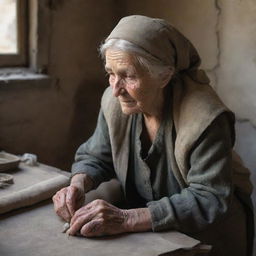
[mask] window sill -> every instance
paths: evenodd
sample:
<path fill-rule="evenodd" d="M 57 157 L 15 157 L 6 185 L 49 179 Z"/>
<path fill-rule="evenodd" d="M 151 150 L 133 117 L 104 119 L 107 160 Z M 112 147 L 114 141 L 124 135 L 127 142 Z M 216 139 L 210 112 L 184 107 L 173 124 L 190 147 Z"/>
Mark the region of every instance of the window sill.
<path fill-rule="evenodd" d="M 53 86 L 56 85 L 56 79 L 53 78 L 48 75 L 36 73 L 27 68 L 1 68 L 0 71 L 0 90 L 11 90 L 17 88 L 37 88 L 39 87 L 48 88 Z"/>

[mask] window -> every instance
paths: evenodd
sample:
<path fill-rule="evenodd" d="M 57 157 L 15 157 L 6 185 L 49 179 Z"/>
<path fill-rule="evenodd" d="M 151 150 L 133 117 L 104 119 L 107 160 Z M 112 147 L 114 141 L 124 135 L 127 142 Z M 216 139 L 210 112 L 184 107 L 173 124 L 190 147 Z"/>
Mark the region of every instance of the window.
<path fill-rule="evenodd" d="M 51 31 L 53 3 L 54 0 L 0 0 L 0 85 L 12 80 L 41 79 L 42 75 L 47 75 L 48 71 L 49 48 L 51 40 Z M 38 74 L 37 78 L 34 77 Z"/>
<path fill-rule="evenodd" d="M 27 51 L 26 47 L 27 43 L 27 29 L 26 31 L 27 23 L 27 0 L 0 0 L 0 67 L 23 66 L 27 65 Z"/>

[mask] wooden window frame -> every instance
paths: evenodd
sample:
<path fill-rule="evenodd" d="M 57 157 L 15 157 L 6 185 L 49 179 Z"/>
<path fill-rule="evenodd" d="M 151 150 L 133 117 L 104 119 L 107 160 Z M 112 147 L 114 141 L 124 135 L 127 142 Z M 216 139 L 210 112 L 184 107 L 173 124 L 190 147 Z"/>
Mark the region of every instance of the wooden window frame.
<path fill-rule="evenodd" d="M 28 43 L 28 18 L 27 20 L 28 14 L 28 4 L 27 0 L 17 0 L 17 47 L 18 53 L 12 54 L 0 54 L 0 67 L 12 67 L 23 66 L 23 67 L 27 66 L 28 56 L 28 51 L 27 47 Z"/>

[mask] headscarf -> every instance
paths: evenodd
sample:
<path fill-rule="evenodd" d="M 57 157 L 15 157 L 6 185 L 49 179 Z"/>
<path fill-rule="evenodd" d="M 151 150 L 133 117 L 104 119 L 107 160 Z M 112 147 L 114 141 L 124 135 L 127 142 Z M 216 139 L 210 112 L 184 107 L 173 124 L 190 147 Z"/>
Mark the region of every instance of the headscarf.
<path fill-rule="evenodd" d="M 130 42 L 140 47 L 163 63 L 171 66 L 175 68 L 176 72 L 181 74 L 185 72 L 190 78 L 199 83 L 209 83 L 209 80 L 204 71 L 198 69 L 201 61 L 197 51 L 190 41 L 171 25 L 162 19 L 152 18 L 139 15 L 133 15 L 122 18 L 107 38 L 106 41 L 110 39 L 122 39 Z"/>

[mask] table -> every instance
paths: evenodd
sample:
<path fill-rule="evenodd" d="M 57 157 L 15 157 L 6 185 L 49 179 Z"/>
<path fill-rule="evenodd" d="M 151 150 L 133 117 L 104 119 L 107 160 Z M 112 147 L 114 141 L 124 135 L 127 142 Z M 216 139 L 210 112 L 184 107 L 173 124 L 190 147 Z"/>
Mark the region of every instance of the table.
<path fill-rule="evenodd" d="M 154 256 L 161 255 L 184 256 L 191 256 L 200 254 L 201 255 L 207 255 L 209 248 L 202 245 L 199 241 L 178 232 L 166 232 L 156 233 L 150 232 L 127 234 L 97 238 L 90 238 L 68 236 L 62 232 L 64 222 L 55 214 L 51 199 L 46 200 L 29 206 L 23 204 L 25 207 L 7 212 L 0 215 L 0 256 L 64 256 L 68 255 L 77 256 L 96 256 L 100 255 L 109 256 L 117 255 L 124 256 Z M 20 181 L 25 180 L 32 187 L 34 192 L 38 189 L 37 183 L 42 185 L 42 179 L 50 180 L 55 179 L 55 175 L 62 175 L 63 173 L 50 167 L 41 164 L 36 167 L 31 167 L 21 164 L 16 176 L 16 188 L 24 192 L 24 183 Z M 118 200 L 117 192 L 120 185 L 113 180 L 108 183 L 104 183 L 95 191 L 91 191 L 87 196 L 87 202 L 100 198 L 109 201 L 111 199 Z M 43 192 L 49 197 L 54 190 L 51 189 L 47 192 Z M 9 188 L 9 191 L 17 194 L 14 186 Z M 7 190 L 2 193 L 2 198 L 6 196 Z M 42 200 L 47 199 L 42 195 Z"/>

